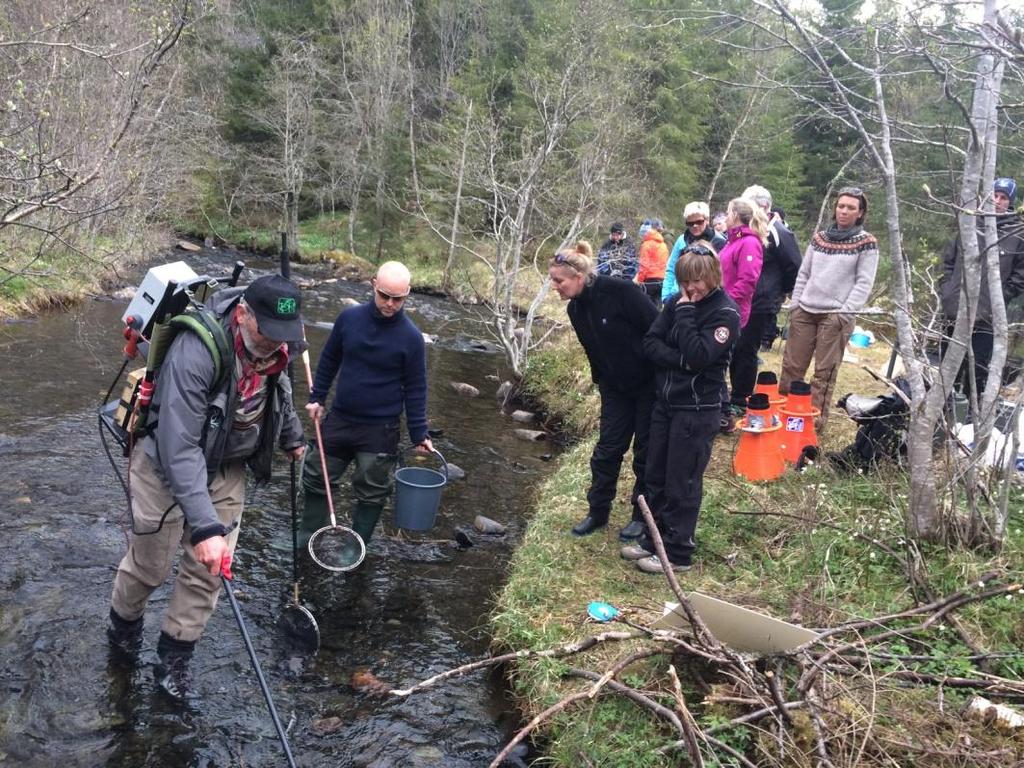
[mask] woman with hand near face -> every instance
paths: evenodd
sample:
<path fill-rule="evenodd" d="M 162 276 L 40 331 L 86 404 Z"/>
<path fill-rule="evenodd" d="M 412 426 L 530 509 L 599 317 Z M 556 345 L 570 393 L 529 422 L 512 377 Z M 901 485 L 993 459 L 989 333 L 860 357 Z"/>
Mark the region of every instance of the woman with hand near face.
<path fill-rule="evenodd" d="M 656 520 L 673 571 L 689 571 L 695 546 L 694 536 L 702 498 L 702 479 L 710 458 L 714 437 L 719 431 L 721 397 L 731 352 L 740 333 L 740 315 L 736 305 L 723 290 L 720 260 L 709 243 L 703 240 L 686 247 L 675 267 L 680 292 L 670 297 L 644 339 L 644 354 L 655 365 L 657 399 L 652 413 L 646 474 L 647 500 Z M 622 558 L 635 561 L 639 570 L 649 573 L 662 573 L 662 565 L 646 533 L 635 545 L 622 548 Z"/>
<path fill-rule="evenodd" d="M 607 525 L 623 457 L 631 442 L 633 446 L 633 468 L 636 478 L 631 497 L 632 519 L 619 533 L 620 540 L 631 541 L 643 532 L 642 518 L 636 501 L 643 488 L 650 416 L 654 398 L 652 365 L 643 358 L 641 342 L 658 312 L 641 287 L 632 282 L 594 273 L 591 245 L 582 240 L 575 248 L 561 250 L 549 261 L 549 276 L 552 286 L 563 300 L 568 301 L 568 316 L 589 361 L 592 379 L 599 389 L 601 402 L 599 439 L 591 458 L 592 483 L 588 493 L 588 513 L 571 531 L 576 536 L 587 535 Z"/>
<path fill-rule="evenodd" d="M 868 207 L 867 197 L 860 188 L 846 187 L 839 190 L 834 209 L 834 220 L 831 226 L 816 233 L 807 249 L 792 292 L 789 325 L 779 386 L 780 394 L 788 394 L 792 381 L 804 378 L 813 356 L 815 368 L 812 382 L 812 405 L 822 411 L 816 427 L 821 430 L 826 422 L 832 393 L 846 346 L 854 326 L 854 313 L 864 308 L 872 290 L 879 258 L 878 244 L 874 236 L 863 229 Z"/>

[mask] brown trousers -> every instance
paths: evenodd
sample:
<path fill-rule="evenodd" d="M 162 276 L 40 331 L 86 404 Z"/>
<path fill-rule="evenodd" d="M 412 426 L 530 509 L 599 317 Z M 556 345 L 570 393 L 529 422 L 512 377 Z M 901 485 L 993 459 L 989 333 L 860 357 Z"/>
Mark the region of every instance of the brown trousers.
<path fill-rule="evenodd" d="M 125 620 L 132 621 L 142 617 L 152 592 L 169 577 L 180 544 L 182 552 L 170 601 L 163 618 L 162 631 L 179 641 L 195 641 L 200 637 L 216 606 L 221 587 L 219 576 L 212 576 L 196 559 L 190 542 L 191 530 L 169 489 L 157 473 L 142 446 L 138 445 L 132 452 L 130 478 L 134 527 L 141 534 L 131 533 L 127 552 L 119 564 L 113 587 L 112 608 Z M 230 550 L 234 552 L 243 507 L 245 484 L 245 462 L 235 461 L 222 466 L 209 486 L 210 496 L 224 526 L 235 526 L 226 539 Z"/>
<path fill-rule="evenodd" d="M 804 378 L 813 356 L 814 362 L 814 374 L 811 382 L 813 407 L 820 409 L 819 430 L 826 423 L 841 362 L 854 326 L 854 317 L 838 313 L 810 313 L 796 306 L 791 311 L 779 386 L 780 393 L 788 394 L 791 382 Z"/>

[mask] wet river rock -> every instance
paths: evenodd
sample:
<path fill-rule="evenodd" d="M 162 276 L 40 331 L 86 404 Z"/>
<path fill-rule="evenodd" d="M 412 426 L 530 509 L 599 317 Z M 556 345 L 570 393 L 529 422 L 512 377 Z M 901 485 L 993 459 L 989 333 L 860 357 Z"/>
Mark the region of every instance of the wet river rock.
<path fill-rule="evenodd" d="M 479 389 L 467 383 L 451 381 L 449 386 L 456 392 L 462 395 L 470 397 L 476 397 L 480 394 Z"/>
<path fill-rule="evenodd" d="M 517 438 L 521 440 L 534 442 L 544 440 L 546 437 L 546 433 L 540 430 L 520 429 L 515 429 L 514 433 Z"/>
<path fill-rule="evenodd" d="M 483 534 L 500 535 L 506 532 L 506 526 L 482 515 L 477 515 L 474 519 L 473 525 L 476 530 Z"/>

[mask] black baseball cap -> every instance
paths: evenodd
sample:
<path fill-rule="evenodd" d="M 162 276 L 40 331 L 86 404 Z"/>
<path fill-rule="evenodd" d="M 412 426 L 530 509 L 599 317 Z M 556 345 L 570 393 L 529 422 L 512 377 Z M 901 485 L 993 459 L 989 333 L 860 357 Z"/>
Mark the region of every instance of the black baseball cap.
<path fill-rule="evenodd" d="M 245 303 L 256 317 L 259 333 L 269 339 L 282 342 L 294 342 L 301 341 L 303 337 L 303 323 L 300 315 L 301 305 L 301 294 L 299 288 L 289 280 L 278 274 L 274 274 L 259 278 L 249 285 L 244 294 Z"/>

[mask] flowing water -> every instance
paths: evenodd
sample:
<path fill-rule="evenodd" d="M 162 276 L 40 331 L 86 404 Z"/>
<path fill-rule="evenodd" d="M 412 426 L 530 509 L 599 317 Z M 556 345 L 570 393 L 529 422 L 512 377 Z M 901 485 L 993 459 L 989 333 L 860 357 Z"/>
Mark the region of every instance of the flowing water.
<path fill-rule="evenodd" d="M 157 589 L 147 612 L 144 651 L 135 667 L 110 657 L 105 634 L 112 577 L 124 549 L 125 500 L 98 437 L 96 407 L 121 364 L 120 318 L 127 301 L 90 301 L 68 312 L 0 326 L 0 463 L 0 534 L 5 542 L 0 554 L 0 765 L 131 768 L 160 768 L 286 765 L 282 751 L 227 600 L 222 599 L 192 660 L 198 703 L 183 708 L 155 687 L 152 674 L 160 616 L 169 598 L 169 584 Z M 475 341 L 486 336 L 478 316 L 442 299 L 414 295 L 406 308 L 422 330 L 438 337 L 428 348 L 429 412 L 436 447 L 468 476 L 447 486 L 434 530 L 397 539 L 385 511 L 388 537 L 373 540 L 366 562 L 354 574 L 332 574 L 309 564 L 301 568 L 301 601 L 318 620 L 324 642 L 315 658 L 296 657 L 275 634 L 276 621 L 292 595 L 291 544 L 287 464 L 279 462 L 271 485 L 249 490 L 234 572 L 241 609 L 299 766 L 486 766 L 515 727 L 515 715 L 497 674 L 478 673 L 403 700 L 384 698 L 358 685 L 360 672 L 368 671 L 391 687 L 403 687 L 484 654 L 489 646 L 485 618 L 502 583 L 509 555 L 522 530 L 532 488 L 550 469 L 550 444 L 516 441 L 511 420 L 496 411 L 493 376 L 502 374 L 503 357 Z M 317 281 L 303 296 L 314 365 L 343 297 L 369 298 L 367 285 Z M 475 536 L 476 546 L 458 550 L 451 541 L 455 527 L 468 527 L 480 512 L 509 525 L 510 535 L 496 541 Z M 224 273 L 238 254 L 206 254 L 190 259 L 196 272 Z M 466 381 L 482 390 L 477 399 L 455 393 L 450 381 Z M 244 280 L 274 269 L 271 262 L 251 261 Z M 336 504 L 343 517 L 350 501 L 348 476 Z M 299 366 L 296 403 L 301 407 L 308 391 Z"/>

